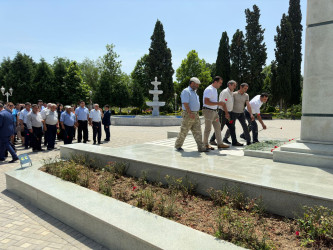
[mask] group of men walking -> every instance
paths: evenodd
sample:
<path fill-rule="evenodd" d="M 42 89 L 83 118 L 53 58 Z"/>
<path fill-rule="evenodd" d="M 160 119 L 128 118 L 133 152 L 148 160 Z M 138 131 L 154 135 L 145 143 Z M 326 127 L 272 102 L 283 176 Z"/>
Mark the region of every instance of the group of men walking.
<path fill-rule="evenodd" d="M 247 145 L 258 142 L 258 127 L 254 115 L 256 115 L 257 119 L 265 130 L 266 126 L 262 120 L 260 114 L 260 108 L 262 104 L 267 102 L 268 98 L 268 94 L 264 93 L 256 96 L 250 101 L 247 92 L 249 85 L 246 83 L 242 83 L 239 90 L 235 91 L 237 84 L 234 80 L 230 80 L 227 84 L 227 88 L 222 91 L 219 96 L 217 90 L 221 87 L 223 80 L 220 76 L 216 76 L 212 84 L 207 87 L 203 94 L 203 106 L 202 111 L 205 121 L 205 127 L 202 139 L 201 124 L 199 117 L 200 101 L 196 91 L 201 83 L 199 79 L 195 77 L 190 78 L 189 86 L 182 91 L 181 97 L 183 112 L 183 120 L 179 134 L 175 143 L 175 147 L 177 151 L 183 151 L 182 146 L 189 130 L 191 130 L 198 147 L 198 152 L 208 152 L 215 149 L 212 145 L 216 145 L 218 149 L 230 148 L 229 143 L 233 146 L 243 146 L 243 144 L 237 141 L 235 125 L 237 119 L 243 128 L 243 133 L 239 136 L 247 141 Z M 221 132 L 226 124 L 228 129 L 223 140 Z M 209 140 L 212 125 L 215 131 Z M 250 133 L 252 129 L 253 137 L 252 143 Z M 231 136 L 232 143 L 227 139 Z M 247 119 L 248 125 L 246 123 Z"/>
<path fill-rule="evenodd" d="M 55 149 L 55 142 L 57 134 L 63 133 L 64 144 L 71 144 L 75 135 L 76 127 L 78 132 L 77 138 L 78 142 L 88 142 L 88 123 L 93 129 L 93 144 L 102 144 L 101 138 L 102 136 L 102 126 L 103 124 L 106 137 L 104 141 L 106 142 L 110 141 L 110 137 L 111 113 L 107 104 L 104 108 L 104 112 L 100 109 L 98 104 L 94 104 L 94 108 L 90 112 L 85 106 L 85 102 L 80 100 L 80 106 L 74 110 L 71 106 L 65 106 L 65 112 L 59 112 L 59 106 L 50 102 L 45 108 L 41 103 L 31 105 L 31 103 L 27 102 L 24 109 L 14 108 L 13 104 L 9 103 L 5 106 L 0 102 L 0 161 L 4 161 L 5 157 L 6 151 L 11 153 L 13 158 L 11 162 L 15 162 L 18 158 L 15 152 L 14 139 L 18 131 L 22 132 L 22 142 L 27 150 L 30 146 L 33 152 L 43 151 L 42 146 L 42 139 L 44 135 L 44 145 L 47 146 L 47 150 L 51 150 Z"/>

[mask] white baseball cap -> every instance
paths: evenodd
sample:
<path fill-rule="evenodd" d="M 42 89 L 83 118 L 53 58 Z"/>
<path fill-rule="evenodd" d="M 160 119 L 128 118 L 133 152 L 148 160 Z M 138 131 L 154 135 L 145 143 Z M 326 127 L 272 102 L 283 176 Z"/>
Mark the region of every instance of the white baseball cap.
<path fill-rule="evenodd" d="M 190 82 L 193 82 L 197 84 L 201 84 L 200 80 L 196 77 L 192 77 L 190 80 Z"/>

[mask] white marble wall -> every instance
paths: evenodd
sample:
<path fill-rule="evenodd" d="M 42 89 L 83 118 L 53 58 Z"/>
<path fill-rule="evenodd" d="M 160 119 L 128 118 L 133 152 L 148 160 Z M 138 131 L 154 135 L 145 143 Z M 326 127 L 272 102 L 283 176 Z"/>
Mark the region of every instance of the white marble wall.
<path fill-rule="evenodd" d="M 305 49 L 304 68 L 303 99 L 301 133 L 301 140 L 308 141 L 312 141 L 333 142 L 333 0 L 308 0 L 307 11 L 307 21 Z"/>

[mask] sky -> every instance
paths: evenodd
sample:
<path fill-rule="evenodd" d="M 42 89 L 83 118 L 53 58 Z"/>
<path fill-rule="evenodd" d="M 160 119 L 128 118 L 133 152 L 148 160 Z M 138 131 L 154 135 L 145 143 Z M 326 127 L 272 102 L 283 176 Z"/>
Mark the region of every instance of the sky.
<path fill-rule="evenodd" d="M 265 30 L 264 34 L 268 57 L 265 64 L 269 64 L 275 57 L 274 50 L 275 46 L 274 37 L 276 33 L 276 28 L 280 23 L 283 13 L 288 13 L 289 0 L 156 0 L 28 0 L 0 0 L 0 56 L 1 60 L 5 57 L 14 58 L 17 52 L 25 53 L 38 62 L 42 57 L 49 63 L 53 63 L 54 57 L 63 57 L 80 62 L 85 58 L 95 60 L 106 53 L 106 44 L 114 44 L 116 52 L 122 62 L 122 70 L 128 74 L 132 72 L 138 59 L 147 54 L 151 42 L 150 38 L 153 32 L 157 19 L 161 21 L 164 27 L 166 42 L 172 53 L 173 68 L 176 70 L 190 50 L 196 50 L 200 58 L 210 63 L 216 62 L 218 48 L 222 33 L 226 30 L 230 41 L 237 28 L 245 32 L 246 20 L 244 10 L 250 8 L 255 4 L 259 7 L 261 15 L 260 23 Z M 302 22 L 303 27 L 302 54 L 304 55 L 306 0 L 301 0 Z"/>

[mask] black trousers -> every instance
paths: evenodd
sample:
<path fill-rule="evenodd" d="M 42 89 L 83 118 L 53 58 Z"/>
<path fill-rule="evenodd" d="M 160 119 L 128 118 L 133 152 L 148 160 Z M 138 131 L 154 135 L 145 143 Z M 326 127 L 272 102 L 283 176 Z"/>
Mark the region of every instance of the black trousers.
<path fill-rule="evenodd" d="M 88 141 L 88 122 L 87 120 L 83 121 L 84 120 L 78 120 L 78 142 L 81 142 L 82 140 L 82 131 L 83 133 L 83 141 L 86 142 Z M 73 134 L 74 136 L 74 131 Z"/>
<path fill-rule="evenodd" d="M 101 122 L 92 122 L 93 132 L 93 140 L 95 144 L 96 142 L 96 137 L 97 135 L 98 143 L 102 142 L 101 141 Z"/>
<path fill-rule="evenodd" d="M 70 126 L 64 125 L 65 126 L 64 135 L 64 144 L 72 144 L 73 137 L 74 133 L 74 126 Z"/>
<path fill-rule="evenodd" d="M 258 126 L 256 120 L 252 121 L 251 118 L 250 113 L 246 110 L 245 109 L 244 113 L 249 125 L 248 126 L 248 130 L 250 133 L 252 129 L 253 141 L 254 142 L 258 142 Z"/>
<path fill-rule="evenodd" d="M 41 150 L 41 141 L 43 134 L 42 127 L 32 127 L 33 132 L 31 138 L 32 149 L 35 150 Z"/>
<path fill-rule="evenodd" d="M 55 144 L 56 135 L 57 131 L 56 125 L 52 125 L 46 124 L 47 130 L 45 134 L 45 135 L 47 139 L 47 148 L 49 149 L 53 149 Z"/>
<path fill-rule="evenodd" d="M 31 146 L 31 136 L 26 124 L 25 122 L 24 124 L 24 135 L 25 139 L 24 143 L 26 148 L 30 146 Z"/>
<path fill-rule="evenodd" d="M 244 112 L 242 113 L 233 113 L 234 126 L 236 122 L 236 120 L 240 120 L 239 121 L 242 127 L 243 131 L 243 135 L 244 135 L 247 142 L 247 143 L 251 142 L 251 138 L 249 132 L 248 127 L 245 120 L 246 119 L 245 116 Z M 228 139 L 230 136 L 230 130 L 228 129 L 225 135 L 224 139 Z"/>
<path fill-rule="evenodd" d="M 105 140 L 109 141 L 110 139 L 110 125 L 104 125 L 104 130 L 106 135 L 106 139 Z"/>
<path fill-rule="evenodd" d="M 219 115 L 221 126 L 221 132 L 226 124 L 227 126 L 230 131 L 231 136 L 233 145 L 234 144 L 238 142 L 237 141 L 235 131 L 235 127 L 234 122 L 230 123 L 225 117 L 225 112 L 223 110 L 219 109 Z M 229 112 L 230 116 L 230 121 L 233 120 L 234 120 L 233 113 L 234 112 Z M 210 139 L 211 142 L 215 140 L 215 132 Z"/>

